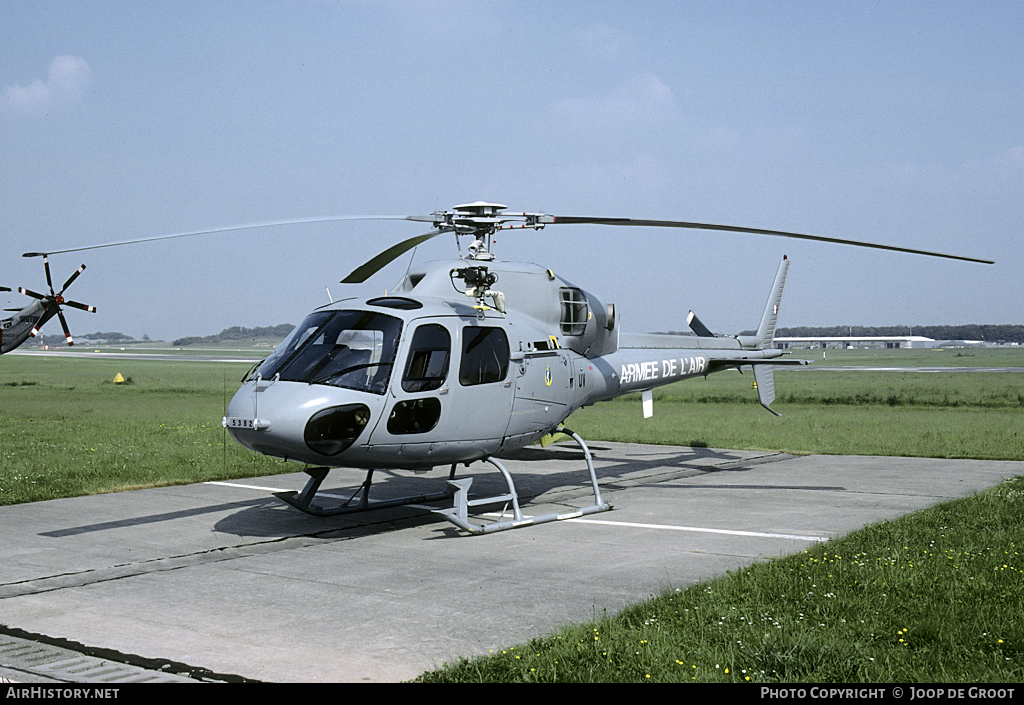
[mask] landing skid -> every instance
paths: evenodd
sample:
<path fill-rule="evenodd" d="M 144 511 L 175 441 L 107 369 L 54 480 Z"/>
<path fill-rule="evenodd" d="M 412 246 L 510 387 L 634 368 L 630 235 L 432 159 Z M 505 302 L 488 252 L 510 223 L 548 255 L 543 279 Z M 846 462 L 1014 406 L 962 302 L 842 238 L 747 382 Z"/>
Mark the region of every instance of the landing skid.
<path fill-rule="evenodd" d="M 565 427 L 556 431 L 566 434 L 578 444 L 584 453 L 595 497 L 594 505 L 561 514 L 555 513 L 533 517 L 524 517 L 521 511 L 515 486 L 510 473 L 496 458 L 489 457 L 484 460 L 497 468 L 506 481 L 508 492 L 492 497 L 469 499 L 469 490 L 473 478 L 455 479 L 456 464 L 452 465 L 447 489 L 443 491 L 406 497 L 372 501 L 368 498 L 374 470 L 368 470 L 364 483 L 343 503 L 332 506 L 322 506 L 312 502 L 331 468 L 319 467 L 304 470 L 311 477 L 302 491 L 275 493 L 278 498 L 309 515 L 325 517 L 454 498 L 454 508 L 433 511 L 458 527 L 473 534 L 482 534 L 578 517 L 612 509 L 611 505 L 602 500 L 590 451 L 581 437 Z M 478 524 L 470 523 L 469 508 L 500 503 L 506 504 L 502 516 L 496 521 Z M 505 519 L 504 514 L 511 503 L 512 517 Z"/>
<path fill-rule="evenodd" d="M 433 511 L 460 528 L 473 534 L 481 534 L 574 518 L 612 509 L 612 505 L 606 503 L 602 500 L 590 451 L 582 438 L 569 429 L 561 427 L 556 431 L 572 437 L 583 451 L 587 464 L 595 497 L 595 503 L 588 507 L 560 514 L 555 513 L 533 517 L 524 517 L 519 506 L 518 498 L 511 475 L 497 459 L 489 457 L 485 460 L 495 466 L 502 474 L 506 481 L 508 493 L 492 497 L 470 500 L 468 496 L 472 478 L 460 479 L 449 479 L 449 486 L 455 490 L 455 506 L 450 509 Z M 478 506 L 499 503 L 506 503 L 500 519 L 491 523 L 471 524 L 469 520 L 469 508 Z M 503 517 L 507 509 L 511 502 L 512 516 L 509 520 Z"/>
<path fill-rule="evenodd" d="M 432 501 L 454 497 L 454 490 L 450 487 L 444 491 L 383 500 L 370 500 L 369 495 L 374 469 L 367 470 L 366 479 L 359 489 L 341 504 L 325 507 L 313 503 L 313 499 L 330 470 L 327 466 L 305 469 L 310 478 L 302 492 L 288 492 L 274 493 L 277 497 L 292 506 L 308 514 L 321 517 L 332 516 Z M 455 465 L 453 465 L 449 477 L 450 482 L 455 476 Z"/>

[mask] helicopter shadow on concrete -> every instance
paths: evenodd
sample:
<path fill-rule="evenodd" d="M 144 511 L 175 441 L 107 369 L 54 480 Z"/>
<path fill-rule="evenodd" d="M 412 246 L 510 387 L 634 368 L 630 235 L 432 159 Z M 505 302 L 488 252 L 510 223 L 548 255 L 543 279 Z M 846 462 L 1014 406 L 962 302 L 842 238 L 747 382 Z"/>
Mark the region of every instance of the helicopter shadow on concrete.
<path fill-rule="evenodd" d="M 452 499 L 398 507 L 382 508 L 328 517 L 312 517 L 297 511 L 274 498 L 248 504 L 216 523 L 213 530 L 236 535 L 271 537 L 309 536 L 327 539 L 354 538 L 438 523 L 438 538 L 464 536 L 462 532 L 429 510 L 450 508 Z M 589 446 L 601 492 L 612 492 L 634 486 L 653 485 L 669 480 L 725 471 L 747 472 L 764 459 L 735 451 L 692 447 L 597 443 Z M 500 455 L 513 477 L 524 513 L 531 514 L 531 505 L 556 504 L 569 510 L 593 497 L 583 452 L 575 445 L 554 444 L 545 448 L 531 446 Z M 380 500 L 420 491 L 443 490 L 448 477 L 449 467 L 438 467 L 426 473 L 381 470 L 375 473 L 370 498 Z M 491 496 L 504 490 L 504 481 L 499 472 L 486 463 L 475 463 L 470 466 L 457 466 L 456 478 L 473 477 L 472 495 Z M 337 500 L 349 497 L 358 498 L 360 471 L 339 469 L 330 477 L 336 484 L 321 490 Z M 479 512 L 502 512 L 502 505 L 496 504 Z M 769 458 L 781 460 L 791 456 L 775 454 Z"/>
<path fill-rule="evenodd" d="M 326 540 L 351 539 L 430 524 L 443 520 L 430 512 L 426 505 L 414 505 L 380 508 L 340 515 L 321 517 L 309 515 L 292 508 L 276 497 L 269 496 L 260 500 L 246 503 L 234 512 L 217 521 L 210 529 L 216 532 L 241 536 L 280 539 L 303 537 Z M 429 478 L 422 478 L 403 471 L 380 470 L 375 472 L 372 499 L 383 500 L 421 489 L 425 484 L 435 489 L 444 487 L 446 474 L 436 472 Z M 322 494 L 341 501 L 351 496 L 357 504 L 362 472 L 357 470 L 336 469 L 333 479 L 340 484 L 325 488 Z M 439 509 L 446 505 L 435 503 Z"/>

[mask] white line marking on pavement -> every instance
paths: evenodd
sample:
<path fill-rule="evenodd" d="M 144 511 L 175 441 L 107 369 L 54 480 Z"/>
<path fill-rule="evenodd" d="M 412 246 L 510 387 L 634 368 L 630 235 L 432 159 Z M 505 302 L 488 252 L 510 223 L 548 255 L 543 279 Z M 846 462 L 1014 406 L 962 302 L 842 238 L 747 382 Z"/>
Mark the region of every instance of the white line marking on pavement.
<path fill-rule="evenodd" d="M 648 529 L 669 530 L 744 536 L 764 538 L 772 538 L 815 541 L 828 541 L 828 537 L 788 534 L 744 531 L 667 525 L 613 521 L 583 518 L 573 518 L 565 521 L 573 522 Z M 491 513 L 486 516 L 500 516 L 500 513 Z M 524 518 L 528 518 L 525 514 Z"/>
<path fill-rule="evenodd" d="M 282 489 L 236 483 L 217 481 L 209 481 L 204 484 L 207 484 L 240 488 L 271 492 L 283 492 L 288 491 Z"/>
<path fill-rule="evenodd" d="M 207 481 L 205 484 L 217 485 L 231 487 L 277 493 L 288 492 L 289 490 L 261 486 L 219 481 Z M 343 496 L 327 493 L 317 493 L 316 498 L 322 498 L 346 500 L 351 499 L 351 497 Z"/>
<path fill-rule="evenodd" d="M 635 528 L 641 528 L 671 530 L 744 536 L 767 538 L 772 538 L 817 541 L 827 541 L 828 537 L 772 533 L 717 529 L 693 527 L 622 522 L 577 518 L 568 521 L 595 524 L 603 524 Z"/>

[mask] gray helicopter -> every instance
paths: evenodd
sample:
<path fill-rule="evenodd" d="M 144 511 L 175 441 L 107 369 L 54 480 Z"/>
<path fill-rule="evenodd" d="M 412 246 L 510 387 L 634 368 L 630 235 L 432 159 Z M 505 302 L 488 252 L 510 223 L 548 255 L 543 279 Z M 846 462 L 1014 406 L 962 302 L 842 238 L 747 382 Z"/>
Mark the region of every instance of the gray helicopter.
<path fill-rule="evenodd" d="M 429 222 L 433 229 L 389 248 L 352 272 L 342 283 L 360 283 L 407 251 L 445 232 L 472 239 L 465 253 L 454 259 L 411 266 L 399 285 L 386 296 L 341 299 L 312 311 L 269 356 L 248 373 L 228 406 L 222 424 L 240 444 L 258 453 L 303 463 L 310 478 L 302 491 L 278 494 L 285 502 L 309 514 L 325 516 L 450 498 L 454 506 L 437 512 L 460 528 L 475 535 L 611 510 L 602 498 L 589 448 L 582 438 L 562 424 L 576 409 L 625 394 L 639 392 L 645 417 L 652 413 L 654 387 L 730 369 L 752 369 L 760 404 L 773 413 L 775 365 L 803 365 L 772 346 L 789 260 L 781 261 L 756 333 L 751 336 L 717 337 L 691 311 L 687 319 L 693 334 L 628 336 L 619 330 L 614 305 L 539 265 L 497 260 L 492 249 L 497 231 L 568 224 L 686 228 L 768 235 L 845 244 L 983 263 L 991 261 L 879 244 L 778 231 L 677 221 L 555 216 L 542 213 L 507 213 L 504 205 L 477 201 L 425 216 L 369 216 L 272 222 L 150 238 L 136 242 L 299 222 L 377 218 Z M 499 458 L 504 454 L 552 437 L 563 433 L 582 449 L 594 495 L 593 504 L 570 512 L 529 517 L 523 515 L 513 478 Z M 446 486 L 436 492 L 394 499 L 369 500 L 374 470 L 424 470 L 451 466 Z M 326 506 L 316 502 L 319 488 L 332 468 L 365 469 L 365 481 L 347 502 Z M 456 468 L 485 461 L 502 474 L 507 491 L 491 497 L 470 497 L 471 478 L 456 478 Z M 480 521 L 477 506 L 506 505 L 497 521 Z"/>
<path fill-rule="evenodd" d="M 89 312 L 96 313 L 96 307 L 68 300 L 62 296 L 67 289 L 86 268 L 83 263 L 64 284 L 60 291 L 55 293 L 51 278 L 48 259 L 44 255 L 44 268 L 50 293 L 45 295 L 23 288 L 18 288 L 18 292 L 36 299 L 23 309 L 6 309 L 16 312 L 14 316 L 0 321 L 0 354 L 8 353 L 21 345 L 30 337 L 36 337 L 43 325 L 55 315 L 60 319 L 68 346 L 74 345 L 74 341 L 61 309 L 62 305 Z M 0 287 L 0 291 L 11 291 L 10 287 Z"/>

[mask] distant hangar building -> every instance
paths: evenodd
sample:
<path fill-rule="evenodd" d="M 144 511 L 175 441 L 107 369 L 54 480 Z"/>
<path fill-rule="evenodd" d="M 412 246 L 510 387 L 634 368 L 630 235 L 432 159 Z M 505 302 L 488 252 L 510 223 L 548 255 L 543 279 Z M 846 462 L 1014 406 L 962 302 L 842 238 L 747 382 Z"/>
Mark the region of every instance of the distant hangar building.
<path fill-rule="evenodd" d="M 773 342 L 778 349 L 830 349 L 875 348 L 891 349 L 906 348 L 963 347 L 981 347 L 985 345 L 984 341 L 948 340 L 938 341 L 922 336 L 908 335 L 904 336 L 873 336 L 811 337 L 776 337 Z"/>

